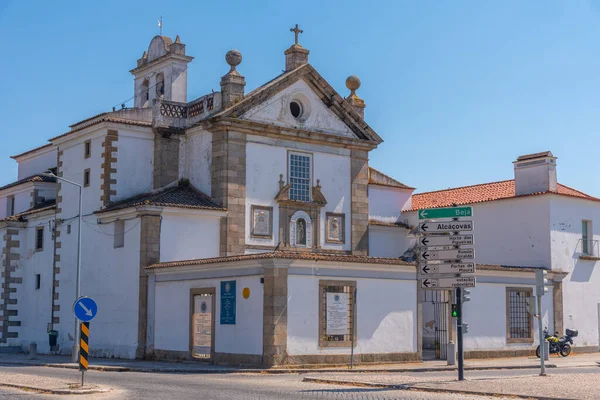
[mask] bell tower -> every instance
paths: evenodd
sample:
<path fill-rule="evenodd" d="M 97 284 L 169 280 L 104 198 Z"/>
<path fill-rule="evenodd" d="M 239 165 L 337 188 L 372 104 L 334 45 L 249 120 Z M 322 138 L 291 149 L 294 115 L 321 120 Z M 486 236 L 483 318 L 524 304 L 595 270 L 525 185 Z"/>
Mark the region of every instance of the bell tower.
<path fill-rule="evenodd" d="M 134 76 L 134 91 L 135 95 L 134 108 L 141 108 L 151 107 L 155 99 L 161 99 L 183 103 L 187 103 L 187 64 L 194 58 L 185 55 L 185 46 L 177 35 L 174 43 L 168 36 L 156 36 L 151 40 L 148 50 L 144 52 L 141 58 L 137 60 L 137 67 L 130 71 Z"/>

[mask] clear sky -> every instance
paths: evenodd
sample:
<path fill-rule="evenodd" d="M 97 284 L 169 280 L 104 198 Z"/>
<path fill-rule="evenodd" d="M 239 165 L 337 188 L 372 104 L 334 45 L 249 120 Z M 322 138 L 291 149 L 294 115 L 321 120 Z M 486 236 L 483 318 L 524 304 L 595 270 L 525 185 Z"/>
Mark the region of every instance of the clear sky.
<path fill-rule="evenodd" d="M 17 179 L 16 163 L 8 157 L 46 143 L 47 139 L 66 132 L 72 123 L 112 108 L 133 95 L 133 79 L 129 72 L 158 31 L 157 20 L 162 14 L 164 22 L 163 34 L 174 38 L 179 33 L 189 55 L 196 56 L 188 70 L 188 100 L 218 89 L 220 78 L 228 69 L 223 56 L 232 47 L 241 51 L 244 59 L 238 69 L 247 79 L 247 92 L 280 74 L 284 66 L 283 51 L 294 42 L 289 28 L 298 23 L 304 31 L 299 42 L 310 50 L 309 62 L 345 97 L 349 93 L 345 86 L 345 77 L 355 74 L 363 81 L 358 93 L 366 102 L 366 120 L 385 142 L 371 154 L 370 164 L 421 192 L 513 178 L 513 161 L 521 154 L 550 150 L 558 157 L 558 181 L 600 198 L 600 0 L 407 1 L 174 1 L 34 1 L 0 0 L 0 32 L 2 39 L 0 71 L 4 93 L 0 98 L 1 134 L 0 161 L 0 185 Z"/>

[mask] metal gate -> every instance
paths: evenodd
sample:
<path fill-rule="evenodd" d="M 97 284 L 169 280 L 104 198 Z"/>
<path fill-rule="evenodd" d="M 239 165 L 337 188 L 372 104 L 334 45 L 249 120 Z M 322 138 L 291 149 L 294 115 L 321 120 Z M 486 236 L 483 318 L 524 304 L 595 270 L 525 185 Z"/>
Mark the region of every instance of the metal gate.
<path fill-rule="evenodd" d="M 433 305 L 435 325 L 435 358 L 444 360 L 447 359 L 447 349 L 449 332 L 448 331 L 448 312 L 450 301 L 450 291 L 442 291 L 426 290 L 424 293 L 424 301 Z"/>

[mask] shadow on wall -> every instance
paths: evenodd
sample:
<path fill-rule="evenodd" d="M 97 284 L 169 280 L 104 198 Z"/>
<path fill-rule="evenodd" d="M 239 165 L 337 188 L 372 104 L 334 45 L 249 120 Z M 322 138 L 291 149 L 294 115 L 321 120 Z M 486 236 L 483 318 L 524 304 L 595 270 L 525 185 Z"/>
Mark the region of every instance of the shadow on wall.
<path fill-rule="evenodd" d="M 573 271 L 570 280 L 573 282 L 589 282 L 593 271 L 593 265 L 595 264 L 589 262 L 578 260 L 575 263 Z"/>

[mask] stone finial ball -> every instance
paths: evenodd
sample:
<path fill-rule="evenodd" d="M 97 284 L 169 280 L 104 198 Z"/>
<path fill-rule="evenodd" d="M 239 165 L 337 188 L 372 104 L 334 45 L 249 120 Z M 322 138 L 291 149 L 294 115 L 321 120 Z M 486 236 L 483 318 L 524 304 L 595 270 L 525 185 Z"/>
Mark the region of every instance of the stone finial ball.
<path fill-rule="evenodd" d="M 349 90 L 354 91 L 358 89 L 360 87 L 361 83 L 360 79 L 356 76 L 349 76 L 346 80 L 346 86 Z"/>
<path fill-rule="evenodd" d="M 240 64 L 242 60 L 242 55 L 240 51 L 236 50 L 231 50 L 227 52 L 225 57 L 227 64 L 233 67 L 234 67 Z"/>

